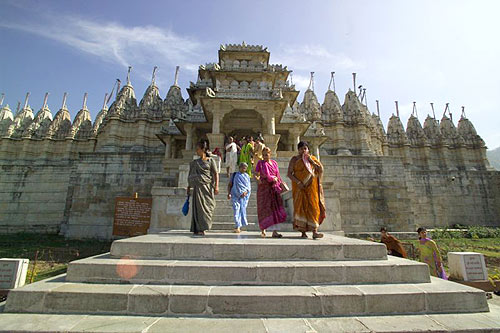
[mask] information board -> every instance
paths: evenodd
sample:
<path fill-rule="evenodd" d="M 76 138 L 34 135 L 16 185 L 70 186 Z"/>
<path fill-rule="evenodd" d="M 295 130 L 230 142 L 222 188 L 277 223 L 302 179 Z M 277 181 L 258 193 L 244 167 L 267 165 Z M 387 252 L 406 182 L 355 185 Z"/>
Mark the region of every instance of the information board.
<path fill-rule="evenodd" d="M 112 235 L 116 236 L 137 236 L 146 234 L 149 227 L 151 218 L 152 198 L 117 197 L 115 201 L 115 207 L 113 229 Z"/>
<path fill-rule="evenodd" d="M 485 268 L 482 260 L 485 260 L 480 255 L 476 254 L 467 254 L 463 256 L 463 257 L 466 276 L 468 281 L 481 280 L 487 280 L 487 273 L 485 272 Z"/>

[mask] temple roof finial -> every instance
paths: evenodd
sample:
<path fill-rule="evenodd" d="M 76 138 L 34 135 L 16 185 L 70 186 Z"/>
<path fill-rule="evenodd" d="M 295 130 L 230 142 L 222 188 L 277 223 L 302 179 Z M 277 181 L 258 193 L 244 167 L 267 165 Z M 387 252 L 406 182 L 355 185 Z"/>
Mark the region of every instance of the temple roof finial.
<path fill-rule="evenodd" d="M 24 109 L 28 107 L 28 104 L 30 93 L 31 92 L 27 92 L 25 99 L 23 110 Z"/>
<path fill-rule="evenodd" d="M 445 105 L 445 109 L 443 115 L 444 118 L 446 115 L 447 110 L 449 113 L 449 103 L 446 103 Z"/>
<path fill-rule="evenodd" d="M 154 66 L 152 76 L 152 80 L 151 84 L 154 85 L 155 85 L 156 72 L 158 68 L 157 66 Z"/>
<path fill-rule="evenodd" d="M 19 101 L 18 101 L 16 109 L 16 114 L 19 113 L 20 109 L 21 102 Z"/>
<path fill-rule="evenodd" d="M 176 68 L 174 80 L 174 86 L 178 86 L 178 77 L 180 66 L 176 66 Z"/>
<path fill-rule="evenodd" d="M 47 91 L 45 94 L 43 103 L 42 108 L 43 109 L 47 108 L 47 105 L 49 93 Z"/>
<path fill-rule="evenodd" d="M 333 70 L 331 73 L 331 77 L 330 82 L 328 88 L 328 90 L 331 90 L 331 86 L 333 85 L 333 90 L 335 93 L 335 82 L 334 77 L 335 73 Z"/>
<path fill-rule="evenodd" d="M 462 118 L 466 118 L 465 111 L 465 106 L 462 106 L 462 111 L 461 116 Z"/>
<path fill-rule="evenodd" d="M 105 93 L 105 95 L 103 103 L 102 109 L 107 109 L 108 97 L 109 94 L 107 93 Z"/>
<path fill-rule="evenodd" d="M 413 105 L 412 115 L 413 115 L 418 118 L 417 107 L 416 108 L 416 103 L 414 100 Z"/>
<path fill-rule="evenodd" d="M 376 100 L 377 114 L 380 119 L 379 101 L 380 100 Z"/>
<path fill-rule="evenodd" d="M 362 96 L 361 101 L 363 104 L 363 99 L 365 103 L 364 103 L 367 107 L 367 101 L 366 88 L 363 88 L 363 92 Z"/>
<path fill-rule="evenodd" d="M 63 97 L 63 99 L 61 109 L 65 109 L 67 108 L 66 105 L 67 96 L 67 92 L 64 92 Z"/>
<path fill-rule="evenodd" d="M 3 94 L 2 92 L 0 99 L 0 106 L 3 105 L 4 100 L 5 96 L 4 92 Z"/>
<path fill-rule="evenodd" d="M 130 77 L 130 73 L 132 68 L 132 66 L 128 66 L 127 81 L 127 85 L 131 85 Z"/>
<path fill-rule="evenodd" d="M 355 94 L 356 92 L 356 73 L 352 73 L 353 79 L 353 85 L 354 89 L 353 90 Z"/>
<path fill-rule="evenodd" d="M 432 103 L 430 103 L 433 115 L 433 118 L 436 119 L 434 107 L 434 103 L 430 102 Z"/>
<path fill-rule="evenodd" d="M 399 119 L 399 112 L 398 101 L 395 101 L 396 110 L 396 114 Z"/>
<path fill-rule="evenodd" d="M 309 85 L 307 90 L 311 90 L 314 91 L 314 72 L 310 72 L 310 80 Z"/>
<path fill-rule="evenodd" d="M 88 93 L 86 92 L 84 93 L 83 102 L 82 109 L 85 110 L 87 109 L 87 101 Z"/>

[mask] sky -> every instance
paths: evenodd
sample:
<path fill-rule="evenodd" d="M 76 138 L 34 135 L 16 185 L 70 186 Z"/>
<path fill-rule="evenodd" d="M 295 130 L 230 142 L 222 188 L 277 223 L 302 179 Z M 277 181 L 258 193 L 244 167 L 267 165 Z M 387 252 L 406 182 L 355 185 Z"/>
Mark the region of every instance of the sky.
<path fill-rule="evenodd" d="M 366 88 L 368 108 L 376 113 L 376 100 L 380 100 L 380 114 L 385 126 L 395 110 L 395 101 L 399 102 L 400 115 L 405 127 L 415 101 L 418 116 L 422 124 L 428 114 L 432 114 L 430 103 L 434 103 L 436 118 L 442 118 L 445 103 L 449 103 L 455 125 L 461 116 L 461 106 L 490 150 L 500 146 L 500 107 L 498 98 L 500 90 L 500 45 L 498 41 L 500 1 L 423 0 L 419 1 L 360 0 L 356 1 L 298 1 L 294 0 L 212 1 L 140 1 L 122 0 L 50 1 L 2 0 L 0 4 L 0 93 L 5 93 L 5 101 L 14 111 L 18 101 L 23 102 L 26 92 L 31 92 L 29 103 L 35 112 L 41 108 L 45 92 L 49 92 L 48 105 L 54 115 L 60 107 L 64 91 L 68 93 L 68 107 L 73 118 L 81 108 L 84 93 L 88 92 L 87 104 L 93 119 L 102 107 L 105 92 L 110 92 L 116 79 L 126 82 L 127 67 L 132 66 L 131 79 L 137 98 L 141 99 L 150 82 L 153 67 L 158 66 L 156 81 L 164 98 L 174 78 L 175 66 L 180 65 L 179 81 L 185 99 L 190 81 L 196 81 L 198 65 L 218 61 L 217 52 L 221 44 L 243 42 L 266 46 L 271 53 L 270 62 L 285 65 L 293 71 L 293 82 L 300 91 L 299 102 L 309 83 L 310 72 L 314 72 L 314 89 L 321 104 L 328 86 L 331 72 L 335 71 L 336 91 L 342 103 L 346 92 L 352 87 L 352 73 L 357 72 L 357 84 Z"/>

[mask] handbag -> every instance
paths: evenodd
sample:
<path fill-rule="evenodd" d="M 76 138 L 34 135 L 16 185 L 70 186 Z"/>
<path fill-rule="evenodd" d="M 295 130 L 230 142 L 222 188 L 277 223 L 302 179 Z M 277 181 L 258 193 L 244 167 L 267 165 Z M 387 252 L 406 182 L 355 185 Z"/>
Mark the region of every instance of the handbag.
<path fill-rule="evenodd" d="M 289 189 L 288 185 L 284 182 L 282 181 L 280 184 L 280 188 L 282 193 L 285 192 L 289 191 Z"/>
<path fill-rule="evenodd" d="M 189 198 L 190 196 L 188 195 L 184 204 L 182 208 L 182 212 L 184 216 L 187 216 L 189 211 Z"/>

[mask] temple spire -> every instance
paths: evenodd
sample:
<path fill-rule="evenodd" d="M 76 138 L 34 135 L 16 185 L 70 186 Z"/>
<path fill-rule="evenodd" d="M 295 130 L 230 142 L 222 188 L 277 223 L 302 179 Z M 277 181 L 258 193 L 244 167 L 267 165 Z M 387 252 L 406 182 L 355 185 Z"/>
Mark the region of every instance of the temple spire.
<path fill-rule="evenodd" d="M 20 107 L 21 103 L 22 102 L 18 101 L 16 109 L 16 114 L 18 114 L 20 110 Z"/>
<path fill-rule="evenodd" d="M 364 99 L 365 103 L 364 103 L 367 107 L 367 99 L 366 92 L 366 88 L 363 88 L 363 93 L 361 102 L 363 102 Z"/>
<path fill-rule="evenodd" d="M 335 72 L 333 72 L 335 71 L 331 72 L 331 77 L 330 82 L 328 88 L 328 90 L 331 90 L 331 86 L 333 85 L 333 90 L 335 93 L 335 82 L 334 78 Z"/>
<path fill-rule="evenodd" d="M 154 66 L 152 76 L 152 80 L 151 84 L 154 85 L 155 85 L 156 72 L 158 68 L 157 66 Z"/>
<path fill-rule="evenodd" d="M 174 86 L 178 86 L 178 77 L 180 66 L 176 66 L 176 68 L 174 80 Z"/>
<path fill-rule="evenodd" d="M 83 102 L 82 109 L 85 110 L 87 109 L 87 101 L 88 93 L 86 92 L 84 93 Z"/>
<path fill-rule="evenodd" d="M 353 79 L 353 87 L 354 87 L 353 91 L 356 92 L 356 73 L 352 73 Z"/>
<path fill-rule="evenodd" d="M 396 110 L 396 114 L 399 119 L 399 112 L 398 101 L 395 101 Z"/>
<path fill-rule="evenodd" d="M 5 96 L 4 92 L 3 94 L 2 92 L 0 99 L 0 106 L 3 105 L 4 100 Z"/>
<path fill-rule="evenodd" d="M 28 107 L 28 104 L 30 93 L 31 92 L 27 92 L 25 99 L 23 110 L 24 109 Z"/>
<path fill-rule="evenodd" d="M 128 66 L 127 81 L 127 85 L 131 85 L 130 76 L 131 71 L 132 67 L 133 66 Z"/>
<path fill-rule="evenodd" d="M 310 80 L 309 85 L 307 90 L 311 90 L 314 91 L 314 72 L 310 72 Z"/>
<path fill-rule="evenodd" d="M 45 109 L 47 106 L 48 98 L 49 94 L 50 93 L 46 92 L 44 98 L 42 109 Z"/>
<path fill-rule="evenodd" d="M 462 118 L 466 118 L 465 111 L 465 106 L 462 106 L 462 111 L 461 116 Z"/>
<path fill-rule="evenodd" d="M 376 100 L 377 114 L 380 119 L 379 101 L 380 100 Z"/>
<path fill-rule="evenodd" d="M 430 102 L 432 103 L 430 103 L 433 115 L 433 118 L 436 119 L 434 107 L 433 103 L 434 104 L 435 103 Z"/>
<path fill-rule="evenodd" d="M 66 105 L 67 96 L 67 92 L 64 92 L 63 97 L 63 99 L 61 109 L 65 109 L 67 108 Z"/>

